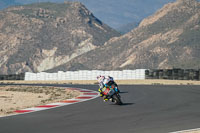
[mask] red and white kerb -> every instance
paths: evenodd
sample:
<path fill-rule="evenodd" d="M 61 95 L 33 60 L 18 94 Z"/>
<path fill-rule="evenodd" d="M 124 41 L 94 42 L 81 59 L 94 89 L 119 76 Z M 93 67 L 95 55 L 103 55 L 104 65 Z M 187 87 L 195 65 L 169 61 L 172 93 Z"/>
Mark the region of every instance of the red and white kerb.
<path fill-rule="evenodd" d="M 76 90 L 82 93 L 82 94 L 75 98 L 71 99 L 64 100 L 56 103 L 54 103 L 38 106 L 30 108 L 23 109 L 14 111 L 15 113 L 20 114 L 33 112 L 38 111 L 54 108 L 67 105 L 73 104 L 89 100 L 99 97 L 99 93 L 96 91 L 89 90 L 85 89 L 77 88 L 67 88 L 65 89 Z"/>

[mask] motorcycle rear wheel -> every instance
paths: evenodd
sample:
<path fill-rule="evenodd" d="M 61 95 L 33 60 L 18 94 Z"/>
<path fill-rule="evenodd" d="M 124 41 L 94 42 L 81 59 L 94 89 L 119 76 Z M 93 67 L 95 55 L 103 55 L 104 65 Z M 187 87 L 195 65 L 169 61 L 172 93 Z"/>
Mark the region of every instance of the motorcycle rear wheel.
<path fill-rule="evenodd" d="M 115 104 L 120 105 L 122 105 L 122 102 L 120 98 L 115 94 L 113 96 L 113 102 L 114 100 Z"/>

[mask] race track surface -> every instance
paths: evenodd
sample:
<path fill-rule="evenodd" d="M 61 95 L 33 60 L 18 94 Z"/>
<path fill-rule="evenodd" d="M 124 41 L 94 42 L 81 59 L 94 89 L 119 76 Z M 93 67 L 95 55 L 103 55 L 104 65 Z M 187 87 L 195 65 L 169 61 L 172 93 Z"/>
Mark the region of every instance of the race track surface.
<path fill-rule="evenodd" d="M 104 103 L 101 97 L 88 101 L 84 102 L 43 111 L 19 115 L 0 118 L 0 133 L 70 133 L 166 133 L 174 131 L 195 128 L 200 128 L 200 86 L 159 86 L 127 85 L 129 86 L 120 85 L 121 94 L 124 105 L 120 106 L 114 105 L 110 102 Z M 70 87 L 70 86 L 87 89 L 95 90 L 99 89 L 97 85 L 60 85 L 63 86 Z"/>

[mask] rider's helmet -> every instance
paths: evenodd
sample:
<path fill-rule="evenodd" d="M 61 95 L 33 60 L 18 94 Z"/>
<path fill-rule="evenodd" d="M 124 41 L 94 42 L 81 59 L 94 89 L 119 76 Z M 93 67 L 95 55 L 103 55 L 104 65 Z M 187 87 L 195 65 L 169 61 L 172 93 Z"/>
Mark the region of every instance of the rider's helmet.
<path fill-rule="evenodd" d="M 106 77 L 104 81 L 103 82 L 105 86 L 107 84 L 111 81 L 110 78 Z"/>
<path fill-rule="evenodd" d="M 100 74 L 98 77 L 97 75 L 97 81 L 101 76 Z"/>
<path fill-rule="evenodd" d="M 99 75 L 98 77 L 97 75 L 97 79 L 100 84 L 101 81 L 102 83 L 105 78 L 105 76 L 103 76 Z"/>

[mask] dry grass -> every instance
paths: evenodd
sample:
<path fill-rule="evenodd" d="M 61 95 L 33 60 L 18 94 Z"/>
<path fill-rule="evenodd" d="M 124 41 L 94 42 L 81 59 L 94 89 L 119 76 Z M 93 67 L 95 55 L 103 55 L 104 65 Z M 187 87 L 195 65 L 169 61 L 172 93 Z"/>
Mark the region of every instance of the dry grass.
<path fill-rule="evenodd" d="M 26 108 L 42 105 L 63 100 L 69 99 L 77 96 L 80 95 L 80 92 L 71 90 L 68 90 L 64 88 L 54 87 L 44 87 L 22 86 L 0 86 L 0 116 L 4 116 L 9 114 L 13 114 L 13 111 Z"/>
<path fill-rule="evenodd" d="M 116 81 L 120 86 L 120 84 L 137 85 L 200 85 L 200 81 L 181 80 L 116 80 Z M 5 84 L 9 83 L 14 84 L 14 83 L 17 84 L 97 84 L 97 81 L 95 80 L 67 80 L 65 81 L 0 81 L 0 83 Z"/>

